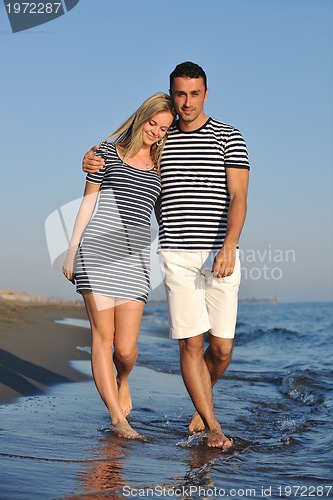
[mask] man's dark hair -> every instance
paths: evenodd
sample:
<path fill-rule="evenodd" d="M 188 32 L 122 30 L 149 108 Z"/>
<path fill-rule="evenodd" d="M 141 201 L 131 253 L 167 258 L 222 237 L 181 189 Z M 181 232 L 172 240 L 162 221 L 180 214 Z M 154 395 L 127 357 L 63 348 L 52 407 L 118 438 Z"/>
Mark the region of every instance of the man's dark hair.
<path fill-rule="evenodd" d="M 178 77 L 195 78 L 203 78 L 205 87 L 205 90 L 207 90 L 207 77 L 203 69 L 198 65 L 189 61 L 178 64 L 170 75 L 170 93 L 172 90 L 172 86 L 174 78 Z"/>

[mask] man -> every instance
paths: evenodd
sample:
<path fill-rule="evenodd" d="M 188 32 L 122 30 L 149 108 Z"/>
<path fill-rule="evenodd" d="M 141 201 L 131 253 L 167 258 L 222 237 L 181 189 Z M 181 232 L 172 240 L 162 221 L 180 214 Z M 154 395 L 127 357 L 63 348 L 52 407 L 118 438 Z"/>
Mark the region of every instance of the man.
<path fill-rule="evenodd" d="M 170 76 L 170 92 L 179 120 L 170 130 L 161 161 L 162 191 L 160 205 L 160 249 L 164 272 L 164 281 L 168 300 L 170 323 L 170 336 L 179 340 L 181 373 L 186 387 L 196 409 L 189 426 L 190 434 L 206 429 L 209 447 L 231 447 L 232 441 L 224 435 L 215 416 L 212 389 L 227 368 L 231 360 L 236 321 L 240 272 L 238 242 L 245 219 L 249 172 L 249 166 L 245 142 L 237 129 L 207 116 L 204 111 L 204 104 L 208 97 L 206 74 L 199 65 L 189 62 L 178 64 Z M 85 155 L 83 169 L 90 172 L 101 168 L 100 159 L 93 156 L 93 150 Z M 209 331 L 208 346 L 204 353 L 204 335 Z"/>

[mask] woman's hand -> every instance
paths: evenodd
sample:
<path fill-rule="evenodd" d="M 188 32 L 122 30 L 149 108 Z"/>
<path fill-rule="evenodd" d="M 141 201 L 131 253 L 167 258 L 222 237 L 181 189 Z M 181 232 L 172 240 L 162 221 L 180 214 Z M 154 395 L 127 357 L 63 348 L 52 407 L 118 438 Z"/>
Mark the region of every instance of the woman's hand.
<path fill-rule="evenodd" d="M 63 273 L 66 278 L 74 284 L 75 284 L 75 280 L 74 263 L 76 255 L 77 249 L 69 249 L 66 257 L 63 264 Z"/>

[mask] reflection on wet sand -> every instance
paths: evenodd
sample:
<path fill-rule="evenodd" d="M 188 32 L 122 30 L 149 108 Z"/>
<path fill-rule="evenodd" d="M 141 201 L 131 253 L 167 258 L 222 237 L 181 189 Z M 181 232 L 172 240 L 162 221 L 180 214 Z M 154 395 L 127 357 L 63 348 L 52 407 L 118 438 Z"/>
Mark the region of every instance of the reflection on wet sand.
<path fill-rule="evenodd" d="M 89 462 L 84 470 L 80 471 L 78 479 L 82 485 L 82 494 L 78 497 L 81 499 L 89 495 L 89 499 L 98 498 L 105 495 L 109 498 L 116 499 L 123 499 L 122 489 L 126 484 L 123 479 L 122 475 L 124 464 L 131 451 L 131 443 L 124 440 L 111 432 L 104 432 L 100 441 L 98 448 L 92 449 L 92 454 L 96 455 L 96 460 Z"/>

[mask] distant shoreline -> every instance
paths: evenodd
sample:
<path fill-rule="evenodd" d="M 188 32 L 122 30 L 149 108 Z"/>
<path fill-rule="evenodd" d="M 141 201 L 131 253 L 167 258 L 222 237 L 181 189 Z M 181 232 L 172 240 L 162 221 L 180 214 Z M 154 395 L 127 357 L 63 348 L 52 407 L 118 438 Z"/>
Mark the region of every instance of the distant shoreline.
<path fill-rule="evenodd" d="M 265 298 L 261 299 L 257 298 L 252 297 L 254 298 L 239 299 L 238 303 L 239 302 L 241 304 L 262 303 L 268 303 L 273 304 L 271 303 L 277 304 L 277 299 L 273 298 Z"/>
<path fill-rule="evenodd" d="M 1 289 L 0 292 L 0 300 L 26 302 L 40 304 L 75 305 L 79 306 L 84 304 L 82 299 L 74 300 L 67 300 L 57 297 L 52 297 L 35 294 L 28 292 L 22 291 Z"/>
<path fill-rule="evenodd" d="M 3 299 L 7 301 L 17 301 L 23 303 L 45 305 L 49 304 L 58 305 L 83 307 L 83 301 L 81 297 L 75 300 L 66 299 L 59 297 L 46 296 L 23 291 L 9 290 L 4 290 L 0 290 L 0 300 Z M 276 297 L 276 295 L 271 298 L 263 298 L 251 297 L 239 298 L 239 304 L 272 304 L 276 305 L 278 303 L 284 304 L 293 303 L 332 303 L 333 300 L 314 300 L 316 299 L 299 301 L 294 300 L 286 301 Z M 166 304 L 166 299 L 151 299 L 149 297 L 147 305 L 162 304 Z"/>

